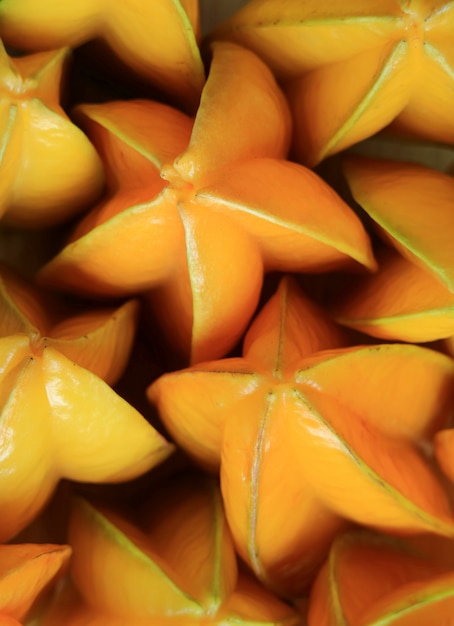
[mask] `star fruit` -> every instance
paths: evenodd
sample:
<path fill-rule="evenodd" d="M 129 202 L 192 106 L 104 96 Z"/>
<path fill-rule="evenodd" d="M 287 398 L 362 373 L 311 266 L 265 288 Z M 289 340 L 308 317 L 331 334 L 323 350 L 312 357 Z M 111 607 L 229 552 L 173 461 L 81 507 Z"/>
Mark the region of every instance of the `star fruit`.
<path fill-rule="evenodd" d="M 327 561 L 320 571 L 311 592 L 308 616 L 308 626 L 395 626 L 424 626 L 431 624 L 449 625 L 454 611 L 454 571 L 423 556 L 417 551 L 394 539 L 365 532 L 357 531 L 338 537 L 333 544 Z"/>
<path fill-rule="evenodd" d="M 110 195 L 80 222 L 67 246 L 39 272 L 41 283 L 61 289 L 95 294 L 116 295 L 147 291 L 146 300 L 172 345 L 193 362 L 224 355 L 238 342 L 257 306 L 265 272 L 273 270 L 319 272 L 350 264 L 375 268 L 369 239 L 359 219 L 328 185 L 307 168 L 284 160 L 289 141 L 290 129 L 287 105 L 268 68 L 252 53 L 234 44 L 215 44 L 210 73 L 194 123 L 177 110 L 147 101 L 114 102 L 98 105 L 83 105 L 77 109 L 81 122 L 105 160 Z"/>
<path fill-rule="evenodd" d="M 452 337 L 454 333 L 454 252 L 452 244 L 452 234 L 454 227 L 454 180 L 451 176 L 419 164 L 352 156 L 344 157 L 344 172 L 353 197 L 372 220 L 380 236 L 400 254 L 389 250 L 381 252 L 378 272 L 372 277 L 361 277 L 341 293 L 332 310 L 336 319 L 343 324 L 378 337 L 408 341 L 423 342 Z"/>
<path fill-rule="evenodd" d="M 218 487 L 213 480 L 205 476 L 187 475 L 174 477 L 161 485 L 150 497 L 151 507 L 146 503 L 133 519 L 107 508 L 94 505 L 85 500 L 76 498 L 70 519 L 68 538 L 73 551 L 71 570 L 72 585 L 61 594 L 43 622 L 44 626 L 64 623 L 70 626 L 86 624 L 116 626 L 126 622 L 132 626 L 175 624 L 187 626 L 236 624 L 290 626 L 300 624 L 300 617 L 290 608 L 264 589 L 248 574 L 239 572 L 232 539 L 226 522 Z"/>
<path fill-rule="evenodd" d="M 173 449 L 146 421 L 137 411 L 113 391 L 109 385 L 115 383 L 126 365 L 134 335 L 138 309 L 137 302 L 131 301 L 116 309 L 91 310 L 57 320 L 53 314 L 56 310 L 55 304 L 3 266 L 0 284 L 0 509 L 0 538 L 6 541 L 30 523 L 47 502 L 61 477 L 88 482 L 120 482 L 140 475 L 168 456 Z"/>
<path fill-rule="evenodd" d="M 126 2 L 114 3 L 101 0 L 83 0 L 76 3 L 64 3 L 53 0 L 2 0 L 0 7 L 0 35 L 7 45 L 17 49 L 30 51 L 47 50 L 63 46 L 77 47 L 91 40 L 101 41 L 115 58 L 120 59 L 130 72 L 134 72 L 167 93 L 180 98 L 185 104 L 194 106 L 198 101 L 204 81 L 204 70 L 197 42 L 199 38 L 199 9 L 197 0 L 161 0 L 155 3 L 144 0 L 130 0 Z"/>
<path fill-rule="evenodd" d="M 17 225 L 28 227 L 45 227 L 60 223 L 73 217 L 97 200 L 102 190 L 104 181 L 102 163 L 95 149 L 85 135 L 69 118 L 60 104 L 60 94 L 67 77 L 67 70 L 71 54 L 68 48 L 13 58 L 9 56 L 0 40 L 0 217 L 4 220 Z"/>
<path fill-rule="evenodd" d="M 287 595 L 300 594 L 308 583 L 342 525 L 341 518 L 392 532 L 431 532 L 453 537 L 454 523 L 446 494 L 419 448 L 432 437 L 435 431 L 446 425 L 452 414 L 454 387 L 454 363 L 449 357 L 423 347 L 395 344 L 341 347 L 337 328 L 316 305 L 308 301 L 291 278 L 284 277 L 277 291 L 253 322 L 244 340 L 243 357 L 206 362 L 161 376 L 148 388 L 148 397 L 156 407 L 170 435 L 201 467 L 219 473 L 227 518 L 239 553 L 263 582 Z"/>
<path fill-rule="evenodd" d="M 330 311 L 338 323 L 375 337 L 417 343 L 445 339 L 451 343 L 454 333 L 454 294 L 431 273 L 389 248 L 381 251 L 377 256 L 379 270 L 372 276 L 355 277 L 330 299 Z"/>
<path fill-rule="evenodd" d="M 454 8 L 451 2 L 444 0 L 311 0 L 305 1 L 251 0 L 215 31 L 215 38 L 226 38 L 251 48 L 265 60 L 285 87 L 295 121 L 295 150 L 299 159 L 310 166 L 376 133 L 390 124 L 399 133 L 413 135 L 428 140 L 452 143 L 454 139 L 454 124 L 451 112 L 454 105 L 454 58 L 451 44 L 454 19 Z"/>
<path fill-rule="evenodd" d="M 71 551 L 70 546 L 47 544 L 13 544 L 11 545 L 0 545 L 0 625 L 5 626 L 18 626 L 30 613 L 36 601 L 44 591 L 49 591 L 66 571 Z"/>
<path fill-rule="evenodd" d="M 452 245 L 452 234 L 454 227 L 454 178 L 424 165 L 390 160 L 348 156 L 343 159 L 343 167 L 346 179 L 355 200 L 374 221 L 380 234 L 404 256 L 430 273 L 453 293 L 454 291 L 454 249 Z"/>

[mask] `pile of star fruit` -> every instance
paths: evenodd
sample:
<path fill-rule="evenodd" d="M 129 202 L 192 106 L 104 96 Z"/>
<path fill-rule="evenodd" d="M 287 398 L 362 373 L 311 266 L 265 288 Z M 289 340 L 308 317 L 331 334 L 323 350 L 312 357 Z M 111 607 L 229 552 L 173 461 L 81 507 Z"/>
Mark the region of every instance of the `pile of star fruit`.
<path fill-rule="evenodd" d="M 443 0 L 252 0 L 201 39 L 197 0 L 104 1 L 0 0 L 0 212 L 1 216 L 0 325 L 0 626 L 84 626 L 207 625 L 411 626 L 454 623 L 454 178 L 420 160 L 414 148 L 406 160 L 361 155 L 358 144 L 376 135 L 396 138 L 396 146 L 454 144 L 454 3 Z"/>

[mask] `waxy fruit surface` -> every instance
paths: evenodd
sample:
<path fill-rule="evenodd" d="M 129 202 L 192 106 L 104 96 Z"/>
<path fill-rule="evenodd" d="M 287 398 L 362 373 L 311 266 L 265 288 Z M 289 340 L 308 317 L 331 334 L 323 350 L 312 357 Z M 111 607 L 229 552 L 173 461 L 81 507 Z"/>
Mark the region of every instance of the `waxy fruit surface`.
<path fill-rule="evenodd" d="M 0 7 L 0 35 L 7 45 L 19 50 L 34 51 L 43 51 L 63 46 L 77 47 L 93 40 L 97 42 L 92 55 L 99 65 L 100 58 L 107 57 L 100 64 L 104 74 L 110 72 L 112 64 L 115 68 L 113 75 L 117 81 L 126 76 L 136 75 L 165 93 L 174 96 L 185 106 L 195 108 L 204 82 L 204 69 L 198 45 L 199 34 L 199 13 L 197 0 L 160 0 L 156 2 L 144 2 L 140 0 L 129 0 L 119 3 L 105 2 L 101 0 L 84 0 L 74 3 L 69 3 L 52 0 L 2 0 Z"/>
<path fill-rule="evenodd" d="M 261 587 L 249 574 L 239 572 L 232 540 L 225 518 L 219 491 L 214 479 L 189 473 L 164 482 L 141 509 L 130 519 L 116 512 L 76 499 L 70 521 L 69 540 L 73 550 L 71 572 L 72 586 L 62 593 L 44 621 L 44 626 L 60 625 L 63 615 L 68 626 L 77 626 L 88 623 L 95 625 L 116 626 L 127 620 L 133 626 L 173 624 L 219 626 L 226 624 L 295 626 L 301 622 L 297 613 Z"/>
<path fill-rule="evenodd" d="M 71 553 L 71 547 L 63 545 L 39 544 L 0 545 L 0 625 L 5 626 L 19 625 L 27 617 L 35 602 L 43 592 L 49 590 L 64 574 L 67 568 Z"/>
<path fill-rule="evenodd" d="M 73 217 L 87 208 L 100 196 L 104 183 L 102 163 L 95 149 L 79 127 L 72 122 L 60 103 L 61 93 L 68 80 L 68 66 L 72 54 L 69 48 L 12 58 L 8 56 L 0 40 L 0 218 L 13 224 L 25 227 L 45 227 L 61 223 Z"/>
<path fill-rule="evenodd" d="M 309 607 L 308 626 L 400 626 L 426 626 L 430 624 L 449 626 L 454 612 L 454 570 L 430 560 L 418 551 L 394 539 L 361 531 L 356 531 L 339 537 L 333 542 L 328 559 L 320 571 L 311 592 Z"/>
<path fill-rule="evenodd" d="M 87 215 L 73 233 L 72 241 L 40 271 L 39 280 L 49 286 L 85 293 L 115 295 L 147 290 L 146 299 L 171 345 L 192 362 L 223 356 L 237 343 L 256 309 L 265 273 L 273 270 L 320 272 L 351 265 L 376 267 L 368 237 L 357 216 L 325 182 L 305 167 L 284 160 L 289 140 L 290 128 L 286 103 L 268 68 L 252 53 L 236 45 L 223 43 L 215 45 L 212 65 L 195 121 L 164 105 L 143 101 L 117 102 L 79 107 L 82 123 L 106 161 L 109 190 L 108 198 Z"/>
<path fill-rule="evenodd" d="M 454 255 L 452 243 L 452 234 L 454 227 L 454 179 L 449 175 L 419 164 L 354 156 L 348 156 L 343 158 L 343 167 L 348 185 L 354 198 L 369 217 L 378 234 L 388 247 L 377 251 L 379 269 L 374 275 L 359 277 L 339 290 L 331 309 L 336 320 L 342 324 L 377 337 L 414 342 L 425 342 L 452 337 L 454 333 Z"/>
<path fill-rule="evenodd" d="M 0 626 L 432 626 L 453 626 L 454 607 L 454 169 L 437 161 L 452 159 L 454 140 L 454 0 L 200 0 L 177 0 L 0 0 L 0 261 L 0 351 Z M 232 17 L 202 34 L 200 26 L 224 4 Z"/>
<path fill-rule="evenodd" d="M 339 152 L 378 132 L 392 123 L 392 129 L 400 134 L 414 136 L 427 140 L 451 143 L 454 139 L 454 124 L 451 112 L 454 105 L 454 56 L 452 42 L 454 23 L 454 8 L 452 2 L 444 0 L 291 0 L 282 3 L 271 0 L 252 0 L 212 34 L 212 38 L 226 38 L 251 48 L 267 62 L 284 86 L 295 122 L 294 150 L 301 162 L 313 166 L 328 156 Z"/>
<path fill-rule="evenodd" d="M 126 364 L 134 334 L 138 304 L 132 301 L 117 309 L 92 310 L 56 322 L 54 318 L 56 307 L 6 268 L 2 268 L 0 287 L 0 504 L 2 511 L 0 519 L 0 536 L 3 541 L 9 539 L 30 523 L 47 502 L 60 478 L 92 482 L 116 482 L 129 479 L 141 474 L 160 462 L 172 452 L 173 448 L 135 409 L 113 391 L 109 384 L 115 383 Z"/>
<path fill-rule="evenodd" d="M 454 526 L 447 495 L 419 448 L 452 417 L 454 364 L 450 357 L 416 346 L 398 344 L 342 347 L 339 331 L 323 312 L 301 293 L 295 282 L 287 277 L 253 322 L 244 340 L 243 357 L 206 362 L 159 377 L 147 391 L 174 440 L 207 470 L 220 471 L 222 491 L 228 520 L 239 552 L 261 580 L 285 593 L 301 593 L 333 538 L 342 527 L 341 518 L 395 532 L 434 532 L 452 537 Z"/>
<path fill-rule="evenodd" d="M 377 252 L 378 271 L 372 275 L 351 279 L 331 296 L 330 311 L 338 323 L 379 338 L 417 343 L 445 339 L 451 340 L 454 334 L 454 294 L 431 273 L 391 249 L 387 248 Z"/>

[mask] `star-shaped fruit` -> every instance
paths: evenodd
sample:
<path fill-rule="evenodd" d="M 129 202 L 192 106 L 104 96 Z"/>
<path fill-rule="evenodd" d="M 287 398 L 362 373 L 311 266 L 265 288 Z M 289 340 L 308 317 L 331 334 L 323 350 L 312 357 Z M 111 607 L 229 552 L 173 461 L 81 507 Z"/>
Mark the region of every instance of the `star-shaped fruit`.
<path fill-rule="evenodd" d="M 53 0 L 2 0 L 0 7 L 0 35 L 7 45 L 19 50 L 38 51 L 65 46 L 76 47 L 94 39 L 106 46 L 114 59 L 119 59 L 129 70 L 146 79 L 166 93 L 178 97 L 184 102 L 193 106 L 198 102 L 204 81 L 204 70 L 198 46 L 199 32 L 199 9 L 197 0 L 162 0 L 158 2 L 143 0 L 130 0 L 118 3 L 106 3 L 101 0 L 85 0 L 74 3 L 60 3 Z"/>
<path fill-rule="evenodd" d="M 86 624 L 116 626 L 126 621 L 132 626 L 173 624 L 192 625 L 254 624 L 292 626 L 300 623 L 300 618 L 293 610 L 264 589 L 248 575 L 239 573 L 232 539 L 226 522 L 219 490 L 214 480 L 204 476 L 188 475 L 175 477 L 163 483 L 150 497 L 152 504 L 135 513 L 137 522 L 104 507 L 96 507 L 84 500 L 77 499 L 71 515 L 68 538 L 73 551 L 71 570 L 72 587 L 62 594 L 44 621 L 43 626 L 60 625 L 64 614 L 66 626 Z"/>
<path fill-rule="evenodd" d="M 405 626 L 425 626 L 429 624 L 450 624 L 454 611 L 454 571 L 423 556 L 416 551 L 392 538 L 356 531 L 338 537 L 333 544 L 328 559 L 320 571 L 311 593 L 308 616 L 308 626 Z"/>
<path fill-rule="evenodd" d="M 66 570 L 71 552 L 71 547 L 62 545 L 42 544 L 13 544 L 11 545 L 0 545 L 0 625 L 5 626 L 20 626 L 20 622 L 29 616 L 35 602 L 43 592 L 49 591 Z"/>
<path fill-rule="evenodd" d="M 374 276 L 361 277 L 343 288 L 331 302 L 331 311 L 338 322 L 377 337 L 417 342 L 450 339 L 454 334 L 454 255 L 452 243 L 452 233 L 454 229 L 454 179 L 450 176 L 426 166 L 408 162 L 350 156 L 344 158 L 344 172 L 353 197 L 372 220 L 380 236 L 397 250 L 385 249 L 379 254 L 379 269 Z"/>
<path fill-rule="evenodd" d="M 91 482 L 115 482 L 127 480 L 143 473 L 168 456 L 173 448 L 147 422 L 137 411 L 113 391 L 109 385 L 116 381 L 125 367 L 134 335 L 138 303 L 131 301 L 116 309 L 89 310 L 58 321 L 53 318 L 54 305 L 7 269 L 2 267 L 0 289 L 0 535 L 2 540 L 9 539 L 30 523 L 48 500 L 60 478 Z"/>
<path fill-rule="evenodd" d="M 227 518 L 238 549 L 260 579 L 285 594 L 301 594 L 341 525 L 340 518 L 394 532 L 432 532 L 453 537 L 454 522 L 445 492 L 420 450 L 420 446 L 451 418 L 454 404 L 454 361 L 448 357 L 427 348 L 398 344 L 340 347 L 339 331 L 320 309 L 310 302 L 288 276 L 283 279 L 276 293 L 257 316 L 245 337 L 243 357 L 206 362 L 159 377 L 147 391 L 172 437 L 199 465 L 220 473 Z"/>
<path fill-rule="evenodd" d="M 0 40 L 0 217 L 6 221 L 22 226 L 44 227 L 65 221 L 84 210 L 99 197 L 104 183 L 102 163 L 95 149 L 83 132 L 71 121 L 60 104 L 61 89 L 66 80 L 71 51 L 67 48 L 13 58 L 8 56 Z"/>
<path fill-rule="evenodd" d="M 454 104 L 454 58 L 452 44 L 454 21 L 454 7 L 449 0 L 334 0 L 289 0 L 284 3 L 277 0 L 251 0 L 215 32 L 214 37 L 229 39 L 246 46 L 262 56 L 285 86 L 295 121 L 295 151 L 303 163 L 313 165 L 392 124 L 396 131 L 430 140 L 452 143 L 454 139 L 454 123 L 452 115 Z"/>
<path fill-rule="evenodd" d="M 375 337 L 412 342 L 427 342 L 446 338 L 450 343 L 454 334 L 454 294 L 431 273 L 401 255 L 394 250 L 386 248 L 377 255 L 379 270 L 371 276 L 354 277 L 331 298 L 330 311 L 338 323 Z"/>
<path fill-rule="evenodd" d="M 348 185 L 355 200 L 374 221 L 381 236 L 395 247 L 401 254 L 433 275 L 452 292 L 454 292 L 454 248 L 452 244 L 452 233 L 454 229 L 454 178 L 446 174 L 421 164 L 355 156 L 348 156 L 343 159 L 343 168 Z"/>
<path fill-rule="evenodd" d="M 171 108 L 144 100 L 81 106 L 78 111 L 82 123 L 106 161 L 110 192 L 107 198 L 81 221 L 68 245 L 42 269 L 39 278 L 44 284 L 62 289 L 116 295 L 150 290 L 148 301 L 171 343 L 192 362 L 222 356 L 236 344 L 256 309 L 265 272 L 273 270 L 319 272 L 350 264 L 375 267 L 369 240 L 360 220 L 330 187 L 310 170 L 284 159 L 288 145 L 290 129 L 286 103 L 268 68 L 252 53 L 234 44 L 215 44 L 213 62 L 195 122 Z"/>
<path fill-rule="evenodd" d="M 429 167 L 413 163 L 352 156 L 344 157 L 344 172 L 353 197 L 372 220 L 380 236 L 400 253 L 388 249 L 383 250 L 378 258 L 380 268 L 373 276 L 361 277 L 340 292 L 332 304 L 332 312 L 338 322 L 377 337 L 417 342 L 426 342 L 454 336 L 454 253 L 452 243 L 452 234 L 454 227 L 454 178 Z"/>

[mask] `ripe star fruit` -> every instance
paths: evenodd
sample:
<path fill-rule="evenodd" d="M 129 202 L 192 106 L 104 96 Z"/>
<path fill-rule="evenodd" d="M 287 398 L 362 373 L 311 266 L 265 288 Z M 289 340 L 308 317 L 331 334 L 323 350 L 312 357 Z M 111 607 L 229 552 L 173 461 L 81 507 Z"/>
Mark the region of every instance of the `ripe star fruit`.
<path fill-rule="evenodd" d="M 0 40 L 0 218 L 15 225 L 41 228 L 57 224 L 75 216 L 97 200 L 103 188 L 104 179 L 102 163 L 95 149 L 83 132 L 71 121 L 60 104 L 60 93 L 67 79 L 67 71 L 71 54 L 69 48 L 10 58 Z"/>
<path fill-rule="evenodd" d="M 391 249 L 384 249 L 379 256 L 379 269 L 373 277 L 360 278 L 342 291 L 332 304 L 332 312 L 338 322 L 377 337 L 417 342 L 424 342 L 452 337 L 454 333 L 454 257 L 451 236 L 454 226 L 454 180 L 451 176 L 420 164 L 351 156 L 346 156 L 343 161 L 345 175 L 353 197 L 373 221 L 375 228 Z"/>
<path fill-rule="evenodd" d="M 71 553 L 71 547 L 63 545 L 43 544 L 17 544 L 15 545 L 0 545 L 0 624 L 6 626 L 19 625 L 29 614 L 41 593 L 50 589 L 66 571 Z"/>
<path fill-rule="evenodd" d="M 227 518 L 239 553 L 263 582 L 287 595 L 301 595 L 343 524 L 342 518 L 391 532 L 405 533 L 432 532 L 451 537 L 454 533 L 454 523 L 446 494 L 420 450 L 423 442 L 430 440 L 435 431 L 446 425 L 452 414 L 454 386 L 454 362 L 448 357 L 427 348 L 398 344 L 340 347 L 339 331 L 324 313 L 304 296 L 293 279 L 284 276 L 277 291 L 253 322 L 244 340 L 243 357 L 206 362 L 161 376 L 148 388 L 148 395 L 174 440 L 203 468 L 220 473 Z"/>
<path fill-rule="evenodd" d="M 408 259 L 430 273 L 450 291 L 454 293 L 454 248 L 452 244 L 452 234 L 454 227 L 454 178 L 424 165 L 390 160 L 351 156 L 346 156 L 343 161 L 344 173 L 354 199 L 375 222 L 380 235 Z"/>
<path fill-rule="evenodd" d="M 357 277 L 348 282 L 338 293 L 331 298 L 330 311 L 338 323 L 376 337 L 417 343 L 445 339 L 451 344 L 454 333 L 454 294 L 430 272 L 402 256 L 397 251 L 387 248 L 377 254 L 379 269 L 373 276 Z"/>
<path fill-rule="evenodd" d="M 454 612 L 454 570 L 423 557 L 418 551 L 392 538 L 356 531 L 339 536 L 332 545 L 328 559 L 321 569 L 311 592 L 308 615 L 308 626 L 387 626 L 426 626 L 430 624 L 450 626 Z"/>
<path fill-rule="evenodd" d="M 205 476 L 187 475 L 174 477 L 160 485 L 136 516 L 137 522 L 111 510 L 77 499 L 74 504 L 69 527 L 69 541 L 73 550 L 70 587 L 60 595 L 44 620 L 43 626 L 62 624 L 62 615 L 66 626 L 76 626 L 86 624 L 116 626 L 126 622 L 132 626 L 160 626 L 164 624 L 222 626 L 229 624 L 292 626 L 301 623 L 295 611 L 264 589 L 248 574 L 238 570 L 234 548 L 223 510 L 219 490 L 214 480 Z"/>
<path fill-rule="evenodd" d="M 425 139 L 451 143 L 454 139 L 454 121 L 451 113 L 454 105 L 454 55 L 451 43 L 454 21 L 454 5 L 447 0 L 288 0 L 284 3 L 277 0 L 251 0 L 216 30 L 213 37 L 232 40 L 252 49 L 265 60 L 285 87 L 295 122 L 295 153 L 303 163 L 313 166 L 325 158 L 371 136 L 390 124 L 396 132 Z"/>
<path fill-rule="evenodd" d="M 30 523 L 47 502 L 60 478 L 91 482 L 119 482 L 138 476 L 157 464 L 171 453 L 173 448 L 137 411 L 113 391 L 109 385 L 115 383 L 125 367 L 134 336 L 138 306 L 136 302 L 131 301 L 116 309 L 89 310 L 57 321 L 52 313 L 56 310 L 55 302 L 46 298 L 3 266 L 0 277 L 0 509 L 0 539 L 7 541 Z"/>
<path fill-rule="evenodd" d="M 107 47 L 114 59 L 119 59 L 128 69 L 129 73 L 134 73 L 150 82 L 166 93 L 175 96 L 187 106 L 196 106 L 204 83 L 204 70 L 198 46 L 199 32 L 199 10 L 197 0 L 161 0 L 155 3 L 144 0 L 129 0 L 119 3 L 105 2 L 101 0 L 84 0 L 74 3 L 63 3 L 58 0 L 3 0 L 0 4 L 0 35 L 7 45 L 20 50 L 41 51 L 64 46 L 76 47 L 95 39 Z"/>
<path fill-rule="evenodd" d="M 284 160 L 289 141 L 290 129 L 287 105 L 268 68 L 256 55 L 232 43 L 215 44 L 212 65 L 195 121 L 166 106 L 144 100 L 79 106 L 78 117 L 106 163 L 109 195 L 80 222 L 66 247 L 40 271 L 39 280 L 44 284 L 61 289 L 107 295 L 146 292 L 145 299 L 173 346 L 192 362 L 223 356 L 237 343 L 258 305 L 264 271 L 322 272 L 349 265 L 375 267 L 369 239 L 359 219 L 327 184 L 307 168 Z"/>

